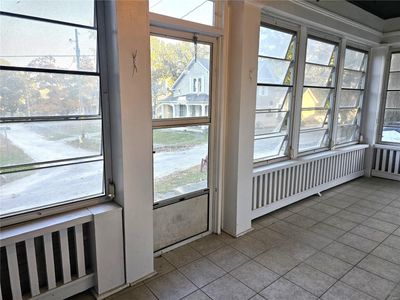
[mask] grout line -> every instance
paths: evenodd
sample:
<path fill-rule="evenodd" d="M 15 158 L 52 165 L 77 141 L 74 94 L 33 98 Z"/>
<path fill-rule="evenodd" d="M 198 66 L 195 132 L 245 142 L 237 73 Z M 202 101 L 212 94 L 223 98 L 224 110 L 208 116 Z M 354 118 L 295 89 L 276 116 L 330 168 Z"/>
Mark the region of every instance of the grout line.
<path fill-rule="evenodd" d="M 377 213 L 381 211 L 399 199 L 384 198 L 392 201 L 386 204 L 381 209 L 371 208 L 357 203 L 362 200 L 366 200 L 372 203 L 379 203 L 381 202 L 355 196 L 353 191 L 347 191 L 352 194 L 345 193 L 346 190 L 351 190 L 353 185 L 342 185 L 340 190 L 321 200 L 311 199 L 315 203 L 309 206 L 304 206 L 301 210 L 294 212 L 290 210 L 290 206 L 284 207 L 278 211 L 284 212 L 287 211 L 292 214 L 285 218 L 278 218 L 270 224 L 264 226 L 260 225 L 260 228 L 254 231 L 261 231 L 265 228 L 279 234 L 284 238 L 283 243 L 287 242 L 298 242 L 314 249 L 316 252 L 298 263 L 292 268 L 282 275 L 278 274 L 272 270 L 255 260 L 259 256 L 264 254 L 269 251 L 282 245 L 283 244 L 279 242 L 254 257 L 250 257 L 242 250 L 238 249 L 222 239 L 219 239 L 222 243 L 220 247 L 204 255 L 189 244 L 186 244 L 202 256 L 181 266 L 177 267 L 174 265 L 165 257 L 166 261 L 172 265 L 174 269 L 153 279 L 156 279 L 176 270 L 180 274 L 195 286 L 197 289 L 190 294 L 194 293 L 199 290 L 203 291 L 202 289 L 223 277 L 228 275 L 234 278 L 256 293 L 257 295 L 280 279 L 283 278 L 288 281 L 311 294 L 316 295 L 286 278 L 285 276 L 294 269 L 303 263 L 310 268 L 327 275 L 335 279 L 334 283 L 328 287 L 321 297 L 337 283 L 340 282 L 362 293 L 366 293 L 342 281 L 347 274 L 356 268 L 359 268 L 364 271 L 395 284 L 391 292 L 395 289 L 399 283 L 394 282 L 374 273 L 359 267 L 359 265 L 367 256 L 372 255 L 397 266 L 399 265 L 371 253 L 381 245 L 389 246 L 383 244 L 400 226 L 396 224 L 378 219 L 373 216 Z M 232 275 L 232 272 L 249 262 L 253 262 L 261 265 L 265 268 L 273 273 L 278 275 L 277 279 L 273 281 L 258 292 L 253 289 L 239 279 Z M 202 258 L 205 258 L 213 264 L 222 269 L 225 273 L 204 286 L 200 288 L 184 274 L 179 269 Z M 345 211 L 367 217 L 363 222 L 353 222 L 357 225 L 347 231 L 330 224 L 324 223 L 324 219 L 320 221 L 308 216 L 304 216 L 298 213 L 306 208 L 310 208 L 329 215 L 327 218 L 335 216 L 346 221 L 352 222 L 352 221 L 337 216 L 338 213 Z M 326 273 L 308 264 L 306 260 L 319 253 L 323 253 L 351 265 L 350 269 L 337 279 Z M 208 256 L 227 245 L 249 259 L 240 264 L 230 271 L 227 271 L 209 259 Z M 314 234 L 320 237 L 331 241 L 325 246 L 319 249 L 314 247 L 303 240 L 298 240 L 294 237 L 268 227 L 280 220 L 284 224 L 295 227 L 301 232 Z M 333 255 L 323 252 L 323 250 L 330 246 L 333 242 L 339 243 L 365 254 L 366 255 L 355 264 L 347 262 Z M 337 241 L 340 238 L 347 233 L 351 233 L 378 244 L 369 253 Z M 365 226 L 371 229 L 387 234 L 387 237 L 381 242 L 370 240 L 370 239 L 352 232 L 353 229 L 360 225 Z M 327 204 L 328 199 L 336 196 L 338 194 L 344 194 L 352 198 L 357 198 L 358 200 L 343 208 Z M 311 227 L 319 224 L 323 224 L 343 231 L 344 233 L 334 238 L 312 231 Z M 398 227 L 390 233 L 362 224 L 369 219 L 375 219 L 394 225 Z M 303 227 L 285 220 L 293 215 L 297 215 L 315 222 L 316 223 L 308 227 Z M 347 208 L 355 204 L 376 211 L 373 215 L 369 216 L 347 210 Z M 339 211 L 333 214 L 326 213 L 326 212 L 312 207 L 320 203 L 339 209 Z M 362 186 L 367 184 L 371 181 L 363 181 L 356 185 L 357 189 L 362 189 Z M 297 202 L 291 205 L 301 205 L 301 202 L 313 197 L 312 196 Z M 380 191 L 386 188 L 383 184 L 374 194 L 376 194 Z M 154 294 L 147 285 L 148 282 L 143 284 L 153 294 Z M 252 237 L 262 243 L 267 244 L 262 240 Z M 337 200 L 347 201 L 341 198 Z M 354 180 L 354 183 L 360 180 Z M 265 217 L 263 216 L 257 219 Z"/>

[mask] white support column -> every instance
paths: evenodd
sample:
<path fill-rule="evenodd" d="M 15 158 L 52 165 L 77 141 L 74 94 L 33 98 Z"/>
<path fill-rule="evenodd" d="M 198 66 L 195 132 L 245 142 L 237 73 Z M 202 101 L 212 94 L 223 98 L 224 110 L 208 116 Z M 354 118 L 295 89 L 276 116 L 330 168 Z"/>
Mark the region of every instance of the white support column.
<path fill-rule="evenodd" d="M 223 230 L 234 236 L 238 236 L 251 229 L 251 202 L 252 186 L 254 130 L 256 99 L 258 41 L 260 21 L 260 8 L 244 1 L 231 1 L 229 5 L 230 19 L 235 21 L 230 23 L 229 33 L 229 62 L 228 79 L 225 154 L 225 166 L 223 216 Z"/>
<path fill-rule="evenodd" d="M 126 283 L 131 283 L 144 278 L 154 271 L 153 262 L 153 207 L 152 184 L 152 117 L 150 59 L 150 50 L 148 8 L 148 1 L 103 1 L 106 8 L 106 32 L 108 63 L 109 90 L 112 148 L 113 178 L 115 182 L 116 196 L 115 201 L 123 207 L 123 223 Z M 110 251 L 111 256 L 115 255 Z"/>
<path fill-rule="evenodd" d="M 373 145 L 377 142 L 377 137 L 380 132 L 378 132 L 379 128 L 380 112 L 381 103 L 384 96 L 382 92 L 386 89 L 384 88 L 386 64 L 389 51 L 389 46 L 375 47 L 370 51 L 368 76 L 367 77 L 366 88 L 362 113 L 362 126 L 361 128 L 362 142 Z M 366 152 L 365 165 L 365 175 L 370 176 L 372 166 L 373 154 L 373 150 L 372 147 Z"/>

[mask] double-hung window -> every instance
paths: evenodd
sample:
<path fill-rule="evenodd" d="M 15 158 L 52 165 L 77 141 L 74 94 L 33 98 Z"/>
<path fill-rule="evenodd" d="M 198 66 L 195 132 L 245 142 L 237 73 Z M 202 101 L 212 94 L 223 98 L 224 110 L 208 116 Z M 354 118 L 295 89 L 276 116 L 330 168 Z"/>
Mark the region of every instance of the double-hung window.
<path fill-rule="evenodd" d="M 386 98 L 384 110 L 383 120 L 382 137 L 380 141 L 390 143 L 400 143 L 400 52 L 395 52 L 391 54 L 386 95 Z"/>
<path fill-rule="evenodd" d="M 254 156 L 254 160 L 257 161 L 272 159 L 288 155 L 290 116 L 291 105 L 292 106 L 295 59 L 296 33 L 283 31 L 272 28 L 261 26 L 260 31 L 258 65 L 257 90 L 255 125 Z"/>
<path fill-rule="evenodd" d="M 329 147 L 331 132 L 332 109 L 334 101 L 336 81 L 335 82 L 338 49 L 338 45 L 332 42 L 317 39 L 309 37 L 307 40 L 306 57 L 302 98 L 299 144 L 298 153 L 321 149 Z"/>
<path fill-rule="evenodd" d="M 100 73 L 98 53 L 98 39 L 95 1 L 1 1 L 0 28 L 0 198 L 1 216 L 5 216 L 74 201 L 105 196 L 102 106 L 100 88 Z"/>
<path fill-rule="evenodd" d="M 336 139 L 335 144 L 338 145 L 357 141 L 359 140 L 360 132 L 361 110 L 363 101 L 365 84 L 368 55 L 366 52 L 357 50 L 350 48 L 346 48 L 341 92 L 340 93 L 340 98 L 338 101 L 338 114 Z"/>

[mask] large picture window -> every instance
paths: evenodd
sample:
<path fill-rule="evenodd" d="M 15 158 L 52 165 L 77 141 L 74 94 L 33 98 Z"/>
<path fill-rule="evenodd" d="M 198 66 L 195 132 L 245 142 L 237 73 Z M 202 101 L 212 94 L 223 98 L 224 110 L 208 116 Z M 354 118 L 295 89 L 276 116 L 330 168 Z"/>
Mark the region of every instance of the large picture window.
<path fill-rule="evenodd" d="M 102 110 L 100 98 L 100 70 L 98 61 L 97 32 L 94 1 L 2 1 L 0 20 L 0 199 L 1 216 L 4 216 L 58 204 L 101 196 L 105 194 Z"/>
<path fill-rule="evenodd" d="M 257 161 L 276 158 L 286 156 L 288 152 L 290 117 L 290 112 L 292 103 L 295 60 L 295 55 L 296 35 L 291 32 L 282 31 L 262 26 L 260 30 L 259 46 L 257 88 L 255 127 L 254 154 L 254 160 Z"/>
<path fill-rule="evenodd" d="M 386 102 L 384 112 L 383 122 L 382 137 L 381 142 L 400 143 L 400 52 L 396 52 L 391 54 L 390 65 L 388 77 L 387 89 L 386 96 Z"/>
<path fill-rule="evenodd" d="M 307 38 L 306 58 L 302 98 L 301 119 L 300 127 L 299 144 L 298 152 L 304 152 L 329 147 L 331 121 L 332 117 L 332 106 L 334 102 L 336 81 L 335 80 L 338 48 L 337 44 L 312 38 Z"/>
<path fill-rule="evenodd" d="M 345 52 L 345 57 L 341 91 L 339 100 L 338 101 L 338 108 L 337 131 L 335 144 L 339 145 L 359 140 L 360 132 L 361 111 L 364 95 L 365 82 L 368 59 L 368 54 L 365 52 L 349 48 L 347 48 Z"/>

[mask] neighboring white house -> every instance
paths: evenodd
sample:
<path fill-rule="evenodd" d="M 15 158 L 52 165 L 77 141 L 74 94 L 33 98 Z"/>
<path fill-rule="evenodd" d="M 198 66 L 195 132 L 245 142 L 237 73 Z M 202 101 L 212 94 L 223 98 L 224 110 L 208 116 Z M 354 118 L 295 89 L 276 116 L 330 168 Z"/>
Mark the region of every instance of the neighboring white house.
<path fill-rule="evenodd" d="M 157 118 L 167 118 L 190 117 L 207 116 L 209 108 L 209 66 L 210 64 L 208 59 L 199 58 L 195 59 L 192 59 L 174 83 L 172 87 L 172 94 L 164 99 L 158 101 L 156 109 Z"/>

